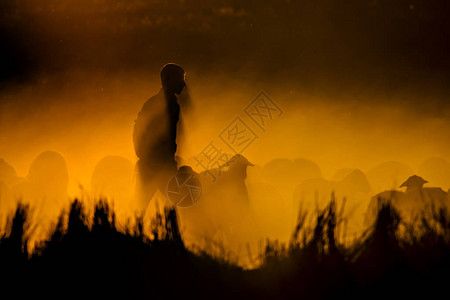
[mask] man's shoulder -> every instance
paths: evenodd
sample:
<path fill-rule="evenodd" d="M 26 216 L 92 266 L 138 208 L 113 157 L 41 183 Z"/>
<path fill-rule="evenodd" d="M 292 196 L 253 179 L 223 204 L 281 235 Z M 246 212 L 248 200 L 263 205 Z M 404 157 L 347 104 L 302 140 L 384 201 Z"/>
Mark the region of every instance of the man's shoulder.
<path fill-rule="evenodd" d="M 162 91 L 160 90 L 158 93 L 151 97 L 143 104 L 142 109 L 142 110 L 153 109 L 156 107 L 161 105 L 164 104 L 164 95 Z"/>

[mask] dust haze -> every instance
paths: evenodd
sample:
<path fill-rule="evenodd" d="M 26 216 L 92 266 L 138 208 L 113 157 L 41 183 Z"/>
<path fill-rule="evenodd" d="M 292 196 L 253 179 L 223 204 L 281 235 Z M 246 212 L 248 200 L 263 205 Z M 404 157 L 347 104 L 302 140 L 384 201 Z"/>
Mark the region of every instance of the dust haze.
<path fill-rule="evenodd" d="M 15 170 L 17 177 L 32 180 L 30 165 L 44 151 L 54 151 L 62 156 L 67 167 L 67 190 L 57 195 L 69 198 L 105 196 L 115 198 L 116 208 L 133 217 L 134 168 L 137 158 L 134 152 L 132 136 L 134 121 L 144 102 L 160 90 L 159 70 L 167 62 L 179 63 L 186 71 L 187 90 L 180 95 L 183 123 L 182 135 L 178 135 L 178 155 L 197 172 L 206 171 L 194 160 L 212 141 L 227 153 L 234 153 L 219 136 L 236 117 L 240 117 L 258 136 L 242 153 L 254 166 L 248 166 L 246 180 L 250 206 L 259 225 L 256 236 L 287 239 L 295 223 L 300 203 L 305 202 L 304 208 L 314 209 L 318 189 L 327 200 L 333 190 L 339 199 L 347 197 L 349 213 L 356 219 L 354 232 L 362 230 L 366 210 L 373 195 L 388 189 L 396 189 L 411 175 L 419 175 L 429 181 L 428 186 L 440 187 L 446 192 L 450 187 L 450 152 L 449 59 L 448 22 L 443 7 L 448 8 L 447 1 L 349 1 L 344 4 L 332 0 L 293 2 L 264 1 L 260 3 L 229 1 L 206 2 L 200 1 L 45 1 L 10 1 L 2 4 L 1 26 L 0 157 Z M 243 111 L 262 90 L 283 110 L 281 115 L 268 121 L 263 130 Z M 186 113 L 181 99 L 189 93 L 193 107 Z M 107 168 L 120 164 L 118 173 L 102 172 L 100 163 Z M 98 188 L 109 184 L 122 189 Z M 349 181 L 357 182 L 358 188 L 349 187 Z M 65 205 L 59 203 L 54 205 L 56 212 Z M 104 183 L 115 177 L 116 183 Z M 50 166 L 45 171 L 54 172 Z"/>

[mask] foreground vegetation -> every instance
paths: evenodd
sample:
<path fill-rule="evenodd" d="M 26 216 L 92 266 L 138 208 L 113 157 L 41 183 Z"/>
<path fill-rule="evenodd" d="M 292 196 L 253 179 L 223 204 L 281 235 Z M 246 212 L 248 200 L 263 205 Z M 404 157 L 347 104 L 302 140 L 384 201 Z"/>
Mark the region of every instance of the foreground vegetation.
<path fill-rule="evenodd" d="M 171 299 L 179 297 L 223 299 L 238 298 L 276 299 L 284 298 L 397 297 L 416 296 L 423 293 L 429 296 L 442 296 L 448 294 L 446 285 L 450 278 L 450 221 L 445 210 L 434 212 L 431 220 L 424 218 L 413 227 L 402 223 L 399 215 L 389 203 L 381 206 L 375 224 L 360 240 L 350 246 L 344 246 L 335 239 L 340 222 L 333 203 L 317 217 L 317 222 L 313 230 L 306 229 L 301 218 L 289 245 L 280 245 L 275 241 L 267 242 L 260 267 L 252 270 L 245 270 L 223 259 L 214 258 L 202 252 L 193 253 L 185 247 L 178 225 L 176 211 L 168 208 L 164 216 L 159 216 L 153 221 L 148 234 L 138 218 L 135 225 L 117 226 L 113 212 L 105 202 L 99 202 L 89 217 L 82 203 L 76 200 L 71 205 L 69 212 L 61 216 L 48 239 L 37 244 L 33 252 L 28 249 L 31 227 L 28 206 L 20 204 L 2 231 L 0 243 L 0 280 L 3 293 L 19 298 L 42 296 L 47 298 L 76 297 L 105 299 L 110 298 L 132 298 Z"/>

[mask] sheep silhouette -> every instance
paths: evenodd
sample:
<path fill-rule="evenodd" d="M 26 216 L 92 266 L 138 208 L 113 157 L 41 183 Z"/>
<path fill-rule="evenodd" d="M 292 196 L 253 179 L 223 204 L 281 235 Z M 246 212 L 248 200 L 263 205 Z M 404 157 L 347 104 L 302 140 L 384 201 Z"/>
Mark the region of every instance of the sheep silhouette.
<path fill-rule="evenodd" d="M 222 236 L 222 238 L 231 244 L 231 246 L 247 240 L 245 238 L 249 236 L 251 231 L 250 212 L 250 204 L 246 185 L 247 169 L 248 166 L 254 166 L 243 156 L 237 153 L 225 163 L 218 168 L 204 171 L 198 174 L 202 188 L 202 194 L 200 200 L 193 207 L 179 208 L 180 219 L 185 231 L 186 235 L 197 243 L 201 243 L 203 239 L 213 239 L 218 236 Z M 188 167 L 184 171 L 189 170 L 197 174 Z"/>
<path fill-rule="evenodd" d="M 339 181 L 343 179 L 348 175 L 356 169 L 352 168 L 342 168 L 335 172 L 335 173 L 331 178 L 332 181 Z"/>
<path fill-rule="evenodd" d="M 288 241 L 293 227 L 295 225 L 294 221 L 287 217 L 291 212 L 287 203 L 286 199 L 272 183 L 266 182 L 267 174 L 263 174 L 263 167 L 256 165 L 246 171 L 248 171 L 248 176 L 246 182 L 250 204 L 250 212 L 254 219 L 257 228 L 254 233 L 254 238 L 258 240 L 263 240 L 267 238 Z"/>
<path fill-rule="evenodd" d="M 45 234 L 48 226 L 55 221 L 63 209 L 68 207 L 69 199 L 67 192 L 69 178 L 66 162 L 63 156 L 59 153 L 52 151 L 45 151 L 38 155 L 32 163 L 31 163 L 27 177 L 22 181 L 13 186 L 13 195 L 16 199 L 20 199 L 24 202 L 30 204 L 35 209 L 34 216 L 39 225 L 36 231 L 35 238 L 39 239 L 41 234 Z"/>
<path fill-rule="evenodd" d="M 291 226 L 295 226 L 297 215 L 297 208 L 292 201 L 293 194 L 296 186 L 305 180 L 316 178 L 322 178 L 322 172 L 318 165 L 312 161 L 306 159 L 300 158 L 294 160 L 282 158 L 272 160 L 263 166 L 259 177 L 263 177 L 258 181 L 269 183 L 277 189 L 278 193 L 282 196 L 283 202 L 283 206 L 287 211 L 287 221 Z"/>
<path fill-rule="evenodd" d="M 11 210 L 12 211 L 17 205 L 17 204 L 13 196 L 13 194 L 10 186 L 5 182 L 0 180 L 0 220 L 5 218 Z"/>
<path fill-rule="evenodd" d="M 287 199 L 290 199 L 295 188 L 298 184 L 305 180 L 315 178 L 322 178 L 322 173 L 317 164 L 309 160 L 303 159 L 297 159 L 293 160 L 287 159 L 275 159 L 264 165 L 262 170 L 264 179 L 264 181 L 270 183 L 277 188 L 280 194 Z"/>
<path fill-rule="evenodd" d="M 202 186 L 204 190 L 204 195 L 216 195 L 221 198 L 230 199 L 235 199 L 230 201 L 235 201 L 238 203 L 243 203 L 248 204 L 248 193 L 245 181 L 247 177 L 247 166 L 255 166 L 240 154 L 236 154 L 228 160 L 228 161 L 218 168 L 204 171 L 200 173 L 200 178 Z M 225 197 L 220 197 L 221 194 Z"/>
<path fill-rule="evenodd" d="M 432 209 L 437 210 L 441 208 L 447 208 L 448 198 L 448 194 L 439 187 L 423 187 L 423 185 L 429 182 L 417 175 L 412 175 L 398 187 L 401 188 L 406 188 L 406 192 L 397 191 L 393 190 L 380 193 L 372 197 L 366 214 L 365 225 L 369 225 L 373 224 L 378 208 L 383 204 L 387 202 L 391 202 L 392 206 L 398 210 L 402 219 L 406 222 L 413 223 L 423 217 L 430 220 L 432 217 Z"/>
<path fill-rule="evenodd" d="M 328 180 L 321 178 L 311 179 L 305 180 L 295 188 L 293 198 L 293 202 L 298 212 L 300 208 L 307 212 L 311 215 L 315 212 L 323 210 L 330 202 L 333 194 L 336 201 L 340 206 L 344 205 L 345 210 L 342 216 L 348 220 L 348 233 L 356 233 L 361 230 L 368 202 L 368 198 L 371 188 L 366 176 L 360 169 L 355 169 L 338 181 Z M 345 204 L 343 202 L 345 198 Z"/>
<path fill-rule="evenodd" d="M 56 213 L 60 212 L 60 204 L 68 202 L 67 190 L 68 184 L 68 169 L 64 157 L 59 153 L 52 151 L 45 151 L 38 155 L 32 163 L 31 163 L 27 177 L 13 187 L 15 194 L 18 198 L 23 198 L 24 201 L 42 205 L 46 207 L 46 211 L 52 210 Z"/>
<path fill-rule="evenodd" d="M 0 181 L 2 181 L 6 184 L 10 186 L 11 186 L 17 183 L 20 179 L 17 175 L 17 174 L 14 168 L 4 160 L 5 159 L 0 158 Z"/>
<path fill-rule="evenodd" d="M 341 198 L 345 197 L 350 200 L 359 195 L 365 195 L 370 192 L 370 185 L 364 173 L 360 169 L 355 169 L 338 181 L 328 180 L 321 178 L 311 179 L 305 180 L 297 186 L 294 192 L 294 201 L 297 205 L 303 200 L 303 208 L 316 208 L 315 205 L 318 205 L 317 209 L 322 209 L 330 202 L 330 196 L 333 191 L 337 198 Z M 353 205 L 357 205 L 356 201 Z"/>
<path fill-rule="evenodd" d="M 256 223 L 257 229 L 255 232 L 255 239 L 259 240 L 268 238 L 274 240 L 288 241 L 292 230 L 292 222 L 287 217 L 290 211 L 286 205 L 283 197 L 272 184 L 265 182 L 249 182 L 247 185 L 251 209 L 251 213 L 254 217 Z"/>
<path fill-rule="evenodd" d="M 423 213 L 427 218 L 431 218 L 432 209 L 446 208 L 447 197 L 447 193 L 439 187 L 423 187 L 423 185 L 429 182 L 418 176 L 414 175 L 406 180 L 399 188 L 406 187 L 406 192 L 399 208 L 401 214 L 404 219 L 409 220 L 409 217 L 413 221 Z"/>
<path fill-rule="evenodd" d="M 12 166 L 8 164 L 5 160 L 0 158 L 0 214 L 5 214 L 15 208 L 18 202 L 14 199 L 11 187 L 20 181 L 20 178 L 18 177 L 16 172 Z"/>
<path fill-rule="evenodd" d="M 405 193 L 401 191 L 393 190 L 386 190 L 375 195 L 375 196 L 371 197 L 365 217 L 364 223 L 365 227 L 372 226 L 376 220 L 378 213 L 382 206 L 388 204 L 386 203 L 391 203 L 392 206 L 396 208 L 400 207 L 400 204 L 404 197 Z"/>

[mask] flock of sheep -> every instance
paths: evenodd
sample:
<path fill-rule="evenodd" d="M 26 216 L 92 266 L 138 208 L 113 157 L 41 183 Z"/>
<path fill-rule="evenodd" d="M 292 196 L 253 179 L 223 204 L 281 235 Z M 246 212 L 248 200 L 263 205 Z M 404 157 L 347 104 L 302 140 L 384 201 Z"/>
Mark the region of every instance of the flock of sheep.
<path fill-rule="evenodd" d="M 178 208 L 182 229 L 187 239 L 198 244 L 218 241 L 228 245 L 235 245 L 235 252 L 245 251 L 245 243 L 256 243 L 262 239 L 268 238 L 287 241 L 296 225 L 299 212 L 305 212 L 312 223 L 317 212 L 325 208 L 332 198 L 336 201 L 341 217 L 346 220 L 346 234 L 357 234 L 373 223 L 377 209 L 381 202 L 390 201 L 398 208 L 404 220 L 413 221 L 421 216 L 424 211 L 446 207 L 450 204 L 449 193 L 445 191 L 450 187 L 450 163 L 442 158 L 433 158 L 423 162 L 416 173 L 406 165 L 396 162 L 384 163 L 366 172 L 356 169 L 340 169 L 329 179 L 325 179 L 318 165 L 306 159 L 275 159 L 261 167 L 254 165 L 241 155 L 236 155 L 220 168 L 197 173 L 189 167 L 183 167 L 199 178 L 202 186 L 202 197 L 193 207 Z M 69 177 L 65 160 L 61 154 L 49 150 L 40 154 L 33 162 L 26 177 L 19 177 L 12 166 L 0 158 L 0 213 L 3 221 L 19 200 L 32 203 L 33 213 L 40 222 L 55 222 L 62 209 L 66 207 L 70 200 L 67 192 Z M 117 214 L 126 218 L 136 214 L 134 203 L 134 164 L 124 157 L 108 156 L 99 161 L 93 172 L 89 194 L 91 199 L 106 198 L 111 201 Z M 163 197 L 165 190 L 159 196 L 155 196 L 152 205 L 170 205 L 170 201 Z M 422 187 L 426 184 L 439 187 Z"/>

